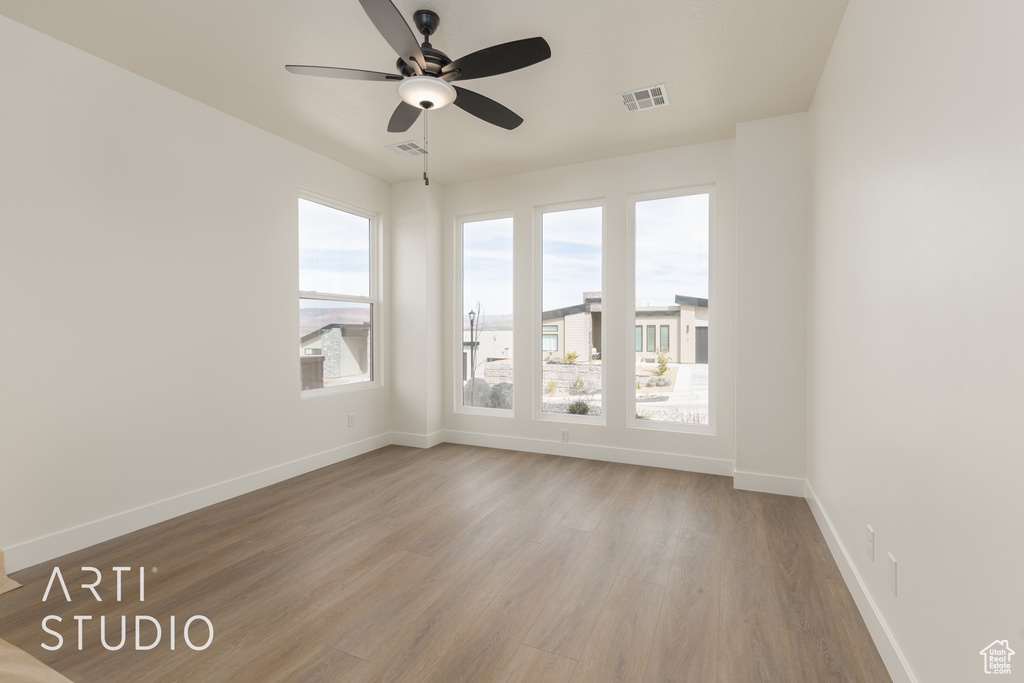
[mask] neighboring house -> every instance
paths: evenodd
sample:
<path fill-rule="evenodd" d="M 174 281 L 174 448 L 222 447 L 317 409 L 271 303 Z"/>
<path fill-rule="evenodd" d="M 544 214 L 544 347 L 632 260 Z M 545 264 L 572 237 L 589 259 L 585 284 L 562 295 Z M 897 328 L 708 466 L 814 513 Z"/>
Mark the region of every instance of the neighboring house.
<path fill-rule="evenodd" d="M 602 346 L 601 331 L 601 292 L 584 292 L 582 304 L 542 312 L 542 350 L 545 361 L 552 357 L 563 358 L 567 353 L 576 352 L 580 361 L 584 361 L 600 358 Z"/>
<path fill-rule="evenodd" d="M 708 363 L 708 299 L 676 295 L 674 305 L 662 306 L 642 306 L 637 303 L 635 324 L 636 360 L 655 361 L 658 351 L 666 351 L 674 362 L 687 363 Z M 576 352 L 582 361 L 601 357 L 601 292 L 585 292 L 583 304 L 542 312 L 542 349 L 545 361 L 553 357 L 564 357 L 567 353 Z"/>
<path fill-rule="evenodd" d="M 508 359 L 512 358 L 513 330 L 493 329 L 485 329 L 476 331 L 477 343 L 476 361 L 478 366 L 483 363 L 496 360 Z M 469 379 L 470 371 L 470 351 L 471 347 L 470 330 L 466 328 L 463 332 L 463 380 Z"/>
<path fill-rule="evenodd" d="M 303 387 L 318 388 L 317 379 L 311 376 L 307 377 L 307 371 L 316 374 L 319 370 L 307 369 L 323 365 L 319 386 L 323 386 L 325 380 L 337 380 L 366 375 L 369 370 L 369 335 L 370 327 L 368 323 L 332 323 L 300 336 L 300 358 L 313 360 L 317 357 L 323 357 L 322 363 L 312 363 L 308 361 L 303 363 Z M 327 385 L 342 383 L 327 381 Z"/>

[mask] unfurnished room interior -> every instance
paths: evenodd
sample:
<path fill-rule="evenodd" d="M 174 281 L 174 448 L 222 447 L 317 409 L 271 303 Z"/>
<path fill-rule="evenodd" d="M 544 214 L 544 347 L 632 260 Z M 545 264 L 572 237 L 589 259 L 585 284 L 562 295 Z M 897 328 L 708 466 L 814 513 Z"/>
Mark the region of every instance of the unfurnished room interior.
<path fill-rule="evenodd" d="M 313 0 L 308 2 L 0 0 L 0 273 L 4 315 L 0 341 L 0 681 L 451 681 L 950 682 L 1024 679 L 1024 436 L 1020 433 L 1024 380 L 1024 201 L 1024 4 L 1007 0 L 653 0 L 647 3 L 430 0 Z"/>

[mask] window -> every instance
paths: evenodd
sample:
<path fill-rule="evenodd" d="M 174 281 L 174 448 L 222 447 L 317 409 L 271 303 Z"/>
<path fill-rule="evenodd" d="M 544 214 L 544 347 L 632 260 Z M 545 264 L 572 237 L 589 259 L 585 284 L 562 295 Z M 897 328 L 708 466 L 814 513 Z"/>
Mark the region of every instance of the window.
<path fill-rule="evenodd" d="M 541 246 L 541 328 L 554 327 L 560 329 L 562 349 L 542 352 L 540 373 L 541 413 L 600 416 L 603 385 L 601 365 L 602 332 L 601 311 L 603 209 L 599 205 L 582 208 L 544 211 L 540 214 Z"/>
<path fill-rule="evenodd" d="M 374 326 L 376 302 L 372 263 L 373 223 L 371 218 L 334 207 L 323 201 L 300 198 L 298 202 L 299 236 L 299 343 L 301 391 L 308 391 L 371 382 L 374 378 Z"/>
<path fill-rule="evenodd" d="M 643 327 L 640 325 L 635 325 L 635 350 L 638 354 L 643 351 Z"/>
<path fill-rule="evenodd" d="M 463 386 L 461 406 L 512 411 L 513 407 L 513 224 L 511 216 L 486 220 L 462 221 L 461 226 L 462 250 L 462 324 Z"/>
<path fill-rule="evenodd" d="M 709 348 L 709 287 L 711 193 L 704 190 L 685 194 L 661 193 L 632 201 L 635 253 L 634 269 L 635 279 L 636 314 L 663 318 L 672 317 L 673 323 L 647 326 L 647 351 L 671 352 L 667 363 L 653 364 L 642 358 L 635 369 L 639 387 L 635 395 L 636 420 L 633 426 L 650 426 L 654 423 L 669 423 L 679 425 L 709 425 L 711 418 Z M 671 330 L 673 326 L 681 332 L 672 347 Z M 655 340 L 656 326 L 660 335 Z"/>
<path fill-rule="evenodd" d="M 542 328 L 542 351 L 549 352 L 558 352 L 558 325 L 544 325 Z"/>

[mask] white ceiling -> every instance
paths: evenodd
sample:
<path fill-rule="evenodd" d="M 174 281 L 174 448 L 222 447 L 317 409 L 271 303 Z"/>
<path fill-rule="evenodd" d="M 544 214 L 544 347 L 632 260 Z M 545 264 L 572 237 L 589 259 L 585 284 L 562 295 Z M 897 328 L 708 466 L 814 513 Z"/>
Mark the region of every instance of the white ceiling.
<path fill-rule="evenodd" d="M 736 123 L 807 110 L 848 0 L 647 0 L 626 2 L 561 0 L 393 0 L 404 17 L 421 8 L 437 11 L 442 22 L 431 44 L 454 59 L 487 46 L 542 35 L 550 45 L 553 58 L 516 72 L 459 84 L 504 103 L 526 120 L 513 132 L 491 126 L 453 106 L 430 114 L 430 179 L 443 184 L 733 137 Z M 339 66 L 393 72 L 396 56 L 354 0 L 0 0 L 0 13 L 236 117 L 391 183 L 421 177 L 422 160 L 402 158 L 384 146 L 411 139 L 421 142 L 422 126 L 419 122 L 403 135 L 386 132 L 387 122 L 398 101 L 396 84 L 303 77 L 285 72 L 285 63 Z M 665 82 L 671 106 L 628 114 L 616 93 Z"/>

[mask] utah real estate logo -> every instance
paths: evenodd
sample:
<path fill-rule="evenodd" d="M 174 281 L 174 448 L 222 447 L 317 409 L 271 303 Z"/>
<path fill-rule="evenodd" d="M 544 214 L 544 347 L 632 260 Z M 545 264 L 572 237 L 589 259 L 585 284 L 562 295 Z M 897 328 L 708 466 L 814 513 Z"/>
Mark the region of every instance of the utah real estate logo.
<path fill-rule="evenodd" d="M 1015 653 L 1009 646 L 1007 640 L 995 640 L 980 652 L 984 660 L 984 670 L 985 674 L 1011 674 L 1011 658 Z"/>

